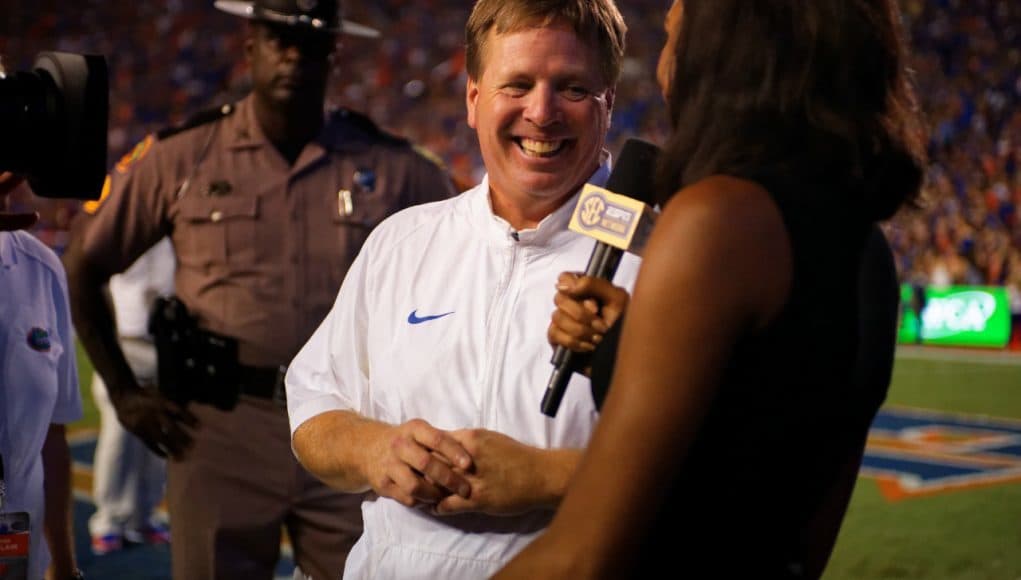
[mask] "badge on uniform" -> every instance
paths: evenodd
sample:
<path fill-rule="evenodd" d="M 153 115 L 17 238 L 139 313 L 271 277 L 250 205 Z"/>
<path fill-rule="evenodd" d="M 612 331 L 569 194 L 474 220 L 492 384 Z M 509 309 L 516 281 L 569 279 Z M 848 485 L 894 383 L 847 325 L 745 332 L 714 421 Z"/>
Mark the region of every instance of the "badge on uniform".
<path fill-rule="evenodd" d="M 28 512 L 12 512 L 10 513 L 0 513 L 0 580 L 26 580 L 28 573 L 28 563 L 30 540 L 30 521 Z"/>
<path fill-rule="evenodd" d="M 376 184 L 376 175 L 373 170 L 361 168 L 355 172 L 353 177 L 354 185 L 361 193 L 368 193 L 374 191 Z"/>
<path fill-rule="evenodd" d="M 352 192 L 348 189 L 340 189 L 337 194 L 338 198 L 338 215 L 342 217 L 350 216 L 354 210 Z"/>
<path fill-rule="evenodd" d="M 51 347 L 50 335 L 45 329 L 37 327 L 33 327 L 29 332 L 26 338 L 28 345 L 34 350 L 40 352 L 48 352 Z"/>
<path fill-rule="evenodd" d="M 205 193 L 207 197 L 222 197 L 231 193 L 233 189 L 231 183 L 225 180 L 216 180 L 209 183 L 207 190 Z"/>
<path fill-rule="evenodd" d="M 340 189 L 337 194 L 338 198 L 338 215 L 342 217 L 348 217 L 352 215 L 354 211 L 354 193 L 361 194 L 365 194 L 373 192 L 376 186 L 376 173 L 370 169 L 360 168 L 354 172 L 353 178 L 352 189 Z"/>

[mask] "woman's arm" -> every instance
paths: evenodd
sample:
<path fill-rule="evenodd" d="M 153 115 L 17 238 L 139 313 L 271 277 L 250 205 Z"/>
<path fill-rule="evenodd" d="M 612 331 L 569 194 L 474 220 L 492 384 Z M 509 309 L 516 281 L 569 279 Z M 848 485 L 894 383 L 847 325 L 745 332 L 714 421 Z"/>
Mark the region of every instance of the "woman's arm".
<path fill-rule="evenodd" d="M 778 210 L 764 189 L 748 181 L 715 176 L 678 193 L 665 207 L 646 249 L 624 326 L 613 381 L 599 424 L 569 490 L 548 532 L 523 552 L 497 577 L 506 578 L 566 577 L 579 578 L 616 577 L 625 574 L 648 525 L 667 494 L 669 484 L 683 460 L 712 401 L 721 373 L 738 339 L 765 326 L 781 310 L 789 292 L 791 268 L 789 241 Z"/>
<path fill-rule="evenodd" d="M 592 353 L 601 342 L 608 331 L 625 311 L 630 297 L 626 289 L 614 285 L 611 281 L 569 272 L 562 272 L 558 278 L 554 300 L 555 307 L 547 333 L 548 342 L 554 347 L 562 346 L 574 352 L 584 355 Z M 586 376 L 590 376 L 590 369 L 586 364 L 585 368 L 578 370 Z"/>

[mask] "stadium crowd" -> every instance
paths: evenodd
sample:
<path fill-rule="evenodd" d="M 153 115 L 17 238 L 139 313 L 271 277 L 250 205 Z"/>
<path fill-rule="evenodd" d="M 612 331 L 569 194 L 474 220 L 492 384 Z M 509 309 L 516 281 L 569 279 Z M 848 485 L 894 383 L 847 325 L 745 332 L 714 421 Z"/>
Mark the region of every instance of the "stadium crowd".
<path fill-rule="evenodd" d="M 913 284 L 947 285 L 954 284 L 1004 285 L 1010 289 L 1015 314 L 1021 307 L 1021 227 L 1017 210 L 1021 199 L 1021 62 L 1021 4 L 1000 0 L 953 1 L 911 0 L 904 4 L 909 17 L 919 91 L 931 132 L 925 211 L 901 214 L 888 225 L 887 232 L 895 250 L 902 279 Z"/>
<path fill-rule="evenodd" d="M 922 108 L 931 131 L 929 168 L 923 208 L 899 213 L 885 228 L 897 257 L 901 280 L 917 285 L 981 284 L 1008 286 L 1015 314 L 1021 312 L 1021 110 L 1021 4 L 1012 0 L 903 0 Z M 205 0 L 110 2 L 87 0 L 70 4 L 53 0 L 6 0 L 4 24 L 0 24 L 0 53 L 8 70 L 26 70 L 39 50 L 56 50 L 105 54 L 110 67 L 111 93 L 109 160 L 117 160 L 147 133 L 181 121 L 198 110 L 235 98 L 246 88 L 244 68 L 235 62 L 242 41 L 235 22 Z M 328 103 L 365 112 L 390 131 L 404 136 L 440 157 L 463 188 L 479 182 L 483 169 L 476 140 L 465 120 L 463 28 L 471 4 L 462 0 L 378 0 L 347 3 L 347 15 L 385 31 L 382 39 L 343 38 L 341 82 L 329 94 Z M 609 139 L 614 152 L 626 136 L 637 135 L 661 143 L 666 125 L 657 106 L 661 98 L 651 74 L 664 35 L 660 21 L 664 0 L 630 0 L 620 5 L 631 31 Z M 42 217 L 34 233 L 59 253 L 67 242 L 67 226 L 78 204 L 21 196 L 14 203 L 39 206 Z"/>

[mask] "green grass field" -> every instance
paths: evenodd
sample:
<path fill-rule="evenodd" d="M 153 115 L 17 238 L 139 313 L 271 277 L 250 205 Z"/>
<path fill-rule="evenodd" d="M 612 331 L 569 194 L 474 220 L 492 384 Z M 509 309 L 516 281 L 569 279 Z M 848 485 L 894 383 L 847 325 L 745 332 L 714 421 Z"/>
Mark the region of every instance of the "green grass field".
<path fill-rule="evenodd" d="M 860 477 L 832 559 L 824 580 L 878 579 L 975 580 L 1021 580 L 1021 483 L 1004 484 L 969 490 L 948 492 L 928 497 L 889 502 L 880 494 L 876 481 Z M 999 359 L 985 363 L 898 358 L 887 403 L 936 410 L 1021 419 L 1021 354 L 1017 364 L 1004 364 Z"/>
<path fill-rule="evenodd" d="M 831 562 L 824 580 L 909 579 L 942 580 L 1021 580 L 1021 483 L 1003 484 L 963 491 L 953 491 L 931 496 L 890 502 L 881 495 L 875 480 L 860 477 Z M 956 361 L 954 352 L 933 350 L 913 351 L 899 355 L 887 404 L 1006 418 L 1021 419 L 1021 352 L 1014 359 L 971 357 Z M 83 354 L 79 352 L 81 381 L 84 392 L 85 418 L 74 427 L 95 428 L 99 421 L 89 390 L 91 368 Z"/>
<path fill-rule="evenodd" d="M 83 396 L 83 419 L 70 427 L 74 428 L 91 429 L 98 428 L 99 420 L 99 416 L 95 404 L 91 395 L 91 383 L 93 372 L 92 367 L 83 349 L 80 344 L 76 344 L 79 381 Z"/>

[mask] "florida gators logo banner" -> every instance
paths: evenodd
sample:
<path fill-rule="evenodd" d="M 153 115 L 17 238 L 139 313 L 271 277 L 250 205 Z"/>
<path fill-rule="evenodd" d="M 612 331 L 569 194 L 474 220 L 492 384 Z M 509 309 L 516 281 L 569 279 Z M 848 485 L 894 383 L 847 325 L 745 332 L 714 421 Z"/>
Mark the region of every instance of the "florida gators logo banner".
<path fill-rule="evenodd" d="M 860 475 L 878 479 L 881 492 L 889 501 L 1002 483 L 1021 482 L 1021 421 L 979 416 L 944 413 L 926 410 L 893 407 L 882 409 L 872 424 Z"/>

